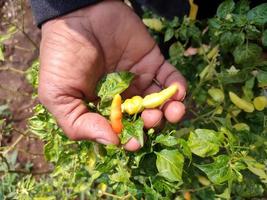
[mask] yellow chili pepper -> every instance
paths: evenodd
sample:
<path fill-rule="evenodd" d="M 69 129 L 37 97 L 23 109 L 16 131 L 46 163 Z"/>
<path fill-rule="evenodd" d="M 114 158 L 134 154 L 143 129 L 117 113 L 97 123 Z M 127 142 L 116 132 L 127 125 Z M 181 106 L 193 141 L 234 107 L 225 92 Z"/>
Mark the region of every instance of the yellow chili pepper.
<path fill-rule="evenodd" d="M 155 108 L 161 105 L 167 101 L 169 99 L 176 93 L 178 89 L 178 85 L 174 84 L 167 88 L 157 93 L 153 93 L 148 95 L 144 97 L 143 102 L 143 107 L 146 108 Z"/>
<path fill-rule="evenodd" d="M 236 93 L 230 92 L 229 91 L 229 95 L 230 99 L 235 106 L 245 111 L 245 112 L 249 112 L 250 113 L 254 111 L 254 107 L 253 104 L 243 99 L 242 99 L 235 94 Z"/>
<path fill-rule="evenodd" d="M 195 4 L 193 0 L 189 0 L 190 8 L 189 17 L 191 20 L 195 20 L 197 15 L 198 10 L 198 6 Z"/>
<path fill-rule="evenodd" d="M 265 96 L 259 96 L 255 98 L 254 97 L 253 103 L 256 110 L 260 111 L 264 110 L 265 107 L 267 107 L 267 97 Z"/>
<path fill-rule="evenodd" d="M 126 99 L 122 105 L 122 112 L 125 112 L 129 114 L 130 115 L 132 115 L 140 112 L 143 111 L 144 107 L 143 106 L 143 98 L 139 96 L 135 96 L 130 99 Z"/>
<path fill-rule="evenodd" d="M 122 121 L 122 115 L 121 106 L 122 100 L 120 95 L 118 94 L 116 94 L 113 99 L 112 101 L 110 115 L 110 120 L 112 128 L 113 129 L 115 133 L 120 134 L 122 130 L 123 126 Z"/>

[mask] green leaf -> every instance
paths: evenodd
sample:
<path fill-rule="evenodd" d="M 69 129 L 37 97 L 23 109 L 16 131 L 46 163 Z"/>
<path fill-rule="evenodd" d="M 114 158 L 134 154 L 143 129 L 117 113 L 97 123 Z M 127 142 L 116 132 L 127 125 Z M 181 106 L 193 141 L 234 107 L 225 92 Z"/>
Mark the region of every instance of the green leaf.
<path fill-rule="evenodd" d="M 34 60 L 29 68 L 27 69 L 26 74 L 26 78 L 29 83 L 35 88 L 39 87 L 38 86 L 38 82 L 39 82 L 38 78 L 39 72 L 40 63 L 39 60 Z"/>
<path fill-rule="evenodd" d="M 264 47 L 267 47 L 267 30 L 265 30 L 262 35 L 262 43 Z"/>
<path fill-rule="evenodd" d="M 228 142 L 231 149 L 236 142 L 237 141 L 235 137 L 227 128 L 223 127 L 221 127 L 219 131 L 226 136 L 226 139 Z"/>
<path fill-rule="evenodd" d="M 158 19 L 154 18 L 144 18 L 143 21 L 144 24 L 149 28 L 158 32 L 160 32 L 162 30 L 163 26 L 162 22 Z"/>
<path fill-rule="evenodd" d="M 255 77 L 253 77 L 251 78 L 245 82 L 245 84 L 242 88 L 244 95 L 247 100 L 251 100 L 252 99 L 254 95 L 253 90 L 255 79 Z"/>
<path fill-rule="evenodd" d="M 232 16 L 234 21 L 233 27 L 234 26 L 241 28 L 242 28 L 248 24 L 248 20 L 246 16 L 244 15 L 234 15 Z"/>
<path fill-rule="evenodd" d="M 174 146 L 178 144 L 176 138 L 173 136 L 169 135 L 165 135 L 161 134 L 162 135 L 157 136 L 155 140 L 155 143 L 159 143 L 164 145 L 167 146 Z"/>
<path fill-rule="evenodd" d="M 260 178 L 262 182 L 267 184 L 267 170 L 265 169 L 265 165 L 258 162 L 253 158 L 249 156 L 246 156 L 244 159 L 244 161 L 246 164 L 248 168 L 252 173 L 256 175 Z"/>
<path fill-rule="evenodd" d="M 101 102 L 107 102 L 112 100 L 115 94 L 119 94 L 121 93 L 128 88 L 131 82 L 134 77 L 133 73 L 127 72 L 114 72 L 116 73 L 111 73 L 104 77 L 97 86 L 97 97 L 98 95 L 101 99 Z"/>
<path fill-rule="evenodd" d="M 247 0 L 241 0 L 239 1 L 238 1 L 235 7 L 235 13 L 240 14 L 244 14 L 248 12 L 250 8 L 249 4 L 251 3 Z"/>
<path fill-rule="evenodd" d="M 258 82 L 258 86 L 261 87 L 266 87 L 267 85 L 267 71 L 259 71 L 256 77 Z"/>
<path fill-rule="evenodd" d="M 239 71 L 237 71 L 233 74 L 230 74 L 233 72 L 229 72 L 229 70 L 220 73 L 219 76 L 220 81 L 225 84 L 238 83 L 243 83 L 245 79 L 246 81 L 250 75 L 249 72 L 250 71 L 246 68 L 243 69 Z"/>
<path fill-rule="evenodd" d="M 230 157 L 226 155 L 220 155 L 216 157 L 215 157 L 213 163 L 201 165 L 196 165 L 199 169 L 205 173 L 212 182 L 216 184 L 220 184 L 232 178 L 232 171 L 230 167 Z"/>
<path fill-rule="evenodd" d="M 13 34 L 14 34 L 19 30 L 15 27 L 17 26 L 13 26 L 13 25 L 9 27 L 6 34 L 0 35 L 0 43 L 2 43 L 7 40 L 11 38 Z"/>
<path fill-rule="evenodd" d="M 227 0 L 225 1 L 218 6 L 220 7 L 218 7 L 216 15 L 221 18 L 225 18 L 227 15 L 227 14 L 231 13 L 234 9 L 235 8 L 235 4 L 233 0 Z"/>
<path fill-rule="evenodd" d="M 221 47 L 226 51 L 231 51 L 231 49 L 235 48 L 235 47 L 243 44 L 245 40 L 245 36 L 244 33 L 240 32 L 241 33 L 235 33 L 235 32 L 233 33 L 229 31 L 226 32 L 221 35 L 220 42 Z"/>
<path fill-rule="evenodd" d="M 181 138 L 180 137 L 177 141 L 180 147 L 181 151 L 184 155 L 190 159 L 191 162 L 192 159 L 192 154 L 187 142 L 185 142 L 187 141 Z"/>
<path fill-rule="evenodd" d="M 247 18 L 253 22 L 251 23 L 257 24 L 255 25 L 261 26 L 265 25 L 267 22 L 267 3 L 263 3 L 263 4 L 257 6 L 251 9 L 247 14 Z"/>
<path fill-rule="evenodd" d="M 172 28 L 168 28 L 166 32 L 165 33 L 164 38 L 164 42 L 166 42 L 170 40 L 174 35 L 174 29 Z"/>
<path fill-rule="evenodd" d="M 180 42 L 176 42 L 172 44 L 169 49 L 169 53 L 170 57 L 176 58 L 182 56 L 184 52 L 184 49 L 181 43 Z"/>
<path fill-rule="evenodd" d="M 157 176 L 153 181 L 153 188 L 157 191 L 161 193 L 164 192 L 165 194 L 171 192 L 171 193 L 175 193 L 180 187 L 182 184 L 182 182 L 170 182 L 162 177 Z M 166 200 L 168 200 L 167 198 Z"/>
<path fill-rule="evenodd" d="M 231 193 L 229 189 L 230 188 L 226 188 L 223 193 L 216 195 L 217 198 L 222 199 L 231 199 L 231 194 L 229 193 Z"/>
<path fill-rule="evenodd" d="M 0 61 L 4 61 L 5 59 L 4 58 L 3 45 L 0 44 Z"/>
<path fill-rule="evenodd" d="M 182 154 L 177 150 L 169 150 L 165 149 L 160 152 L 156 152 L 157 157 L 156 164 L 157 168 L 159 172 L 159 176 L 161 176 L 165 178 L 170 181 L 181 181 L 182 179 L 182 173 L 184 161 L 184 158 Z"/>
<path fill-rule="evenodd" d="M 237 64 L 242 64 L 247 66 L 252 65 L 259 59 L 262 53 L 262 49 L 258 45 L 253 43 L 248 43 L 250 44 L 246 44 L 239 46 L 235 49 L 233 53 L 234 59 Z"/>
<path fill-rule="evenodd" d="M 116 168 L 117 172 L 113 174 L 112 174 L 108 177 L 112 180 L 110 181 L 119 182 L 126 183 L 130 181 L 130 179 L 129 181 L 131 175 L 130 174 L 125 166 L 122 166 L 124 165 L 120 162 L 118 162 L 118 167 Z"/>
<path fill-rule="evenodd" d="M 264 190 L 263 186 L 252 179 L 248 178 L 244 179 L 241 183 L 237 183 L 233 185 L 233 194 L 234 192 L 237 196 L 250 199 L 253 197 L 259 197 L 263 195 L 264 191 Z"/>
<path fill-rule="evenodd" d="M 188 145 L 193 153 L 201 157 L 206 157 L 214 155 L 218 153 L 221 143 L 223 139 L 223 134 L 215 132 L 214 130 L 202 129 L 197 129 L 189 133 L 190 134 L 188 140 Z"/>
<path fill-rule="evenodd" d="M 130 138 L 131 139 L 133 137 L 138 140 L 139 143 L 142 147 L 144 144 L 144 134 L 143 129 L 144 123 L 141 117 L 140 117 L 135 121 L 129 121 L 124 119 L 123 122 L 123 129 L 121 135 L 120 134 L 121 142 L 122 144 L 126 144 Z"/>
<path fill-rule="evenodd" d="M 256 26 L 252 25 L 248 25 L 245 27 L 246 37 L 247 39 L 254 40 L 259 40 L 257 39 L 261 37 L 261 32 Z"/>

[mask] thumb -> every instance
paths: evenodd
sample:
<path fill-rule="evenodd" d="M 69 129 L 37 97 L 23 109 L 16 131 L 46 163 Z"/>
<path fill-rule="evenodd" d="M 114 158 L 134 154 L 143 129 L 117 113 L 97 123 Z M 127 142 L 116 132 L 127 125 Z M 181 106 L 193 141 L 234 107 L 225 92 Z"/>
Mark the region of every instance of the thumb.
<path fill-rule="evenodd" d="M 71 139 L 76 141 L 81 140 L 90 140 L 98 142 L 104 144 L 115 144 L 115 145 L 119 144 L 119 139 L 117 135 L 113 131 L 107 119 L 99 114 L 90 112 L 88 110 L 82 99 L 78 99 L 73 97 L 65 97 L 63 101 L 52 102 L 52 101 L 46 98 L 40 98 L 40 100 L 48 109 L 55 117 L 59 125 L 63 130 L 66 135 Z"/>

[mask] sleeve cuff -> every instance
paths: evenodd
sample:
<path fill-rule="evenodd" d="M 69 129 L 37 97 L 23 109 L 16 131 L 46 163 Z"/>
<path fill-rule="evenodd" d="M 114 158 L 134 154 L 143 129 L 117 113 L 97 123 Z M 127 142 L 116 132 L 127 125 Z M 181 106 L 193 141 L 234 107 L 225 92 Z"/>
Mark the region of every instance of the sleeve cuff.
<path fill-rule="evenodd" d="M 78 9 L 100 2 L 102 0 L 31 0 L 31 4 L 36 23 L 39 28 L 40 28 L 43 23 L 49 20 L 63 15 L 71 12 Z"/>

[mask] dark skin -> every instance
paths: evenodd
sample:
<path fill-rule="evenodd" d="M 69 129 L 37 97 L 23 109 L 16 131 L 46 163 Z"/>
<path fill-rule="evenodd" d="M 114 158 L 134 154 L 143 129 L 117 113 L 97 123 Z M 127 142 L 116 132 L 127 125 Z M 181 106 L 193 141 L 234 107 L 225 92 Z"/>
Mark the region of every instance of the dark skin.
<path fill-rule="evenodd" d="M 143 112 L 142 116 L 147 128 L 153 127 L 159 124 L 163 117 L 172 122 L 179 122 L 185 111 L 184 105 L 178 101 L 184 99 L 186 88 L 186 82 L 182 75 L 171 65 L 164 59 L 157 45 L 147 31 L 141 20 L 135 14 L 130 8 L 120 1 L 108 0 L 89 7 L 78 10 L 64 16 L 46 22 L 42 27 L 42 38 L 40 50 L 40 57 L 41 65 L 39 85 L 39 99 L 55 117 L 58 123 L 70 139 L 75 140 L 91 140 L 105 144 L 119 144 L 119 138 L 112 130 L 108 120 L 102 116 L 96 113 L 89 112 L 83 100 L 95 101 L 97 98 L 95 92 L 96 84 L 102 76 L 108 73 L 116 71 L 130 71 L 136 74 L 136 78 L 133 82 L 130 87 L 123 95 L 124 98 L 136 95 L 144 95 L 161 90 L 161 87 L 166 87 L 173 83 L 179 84 L 179 91 L 174 95 L 173 99 L 160 110 L 157 109 L 147 110 Z M 132 151 L 138 150 L 140 146 L 137 141 L 133 138 L 125 145 L 125 149 Z M 152 80 L 156 80 L 157 84 Z"/>

